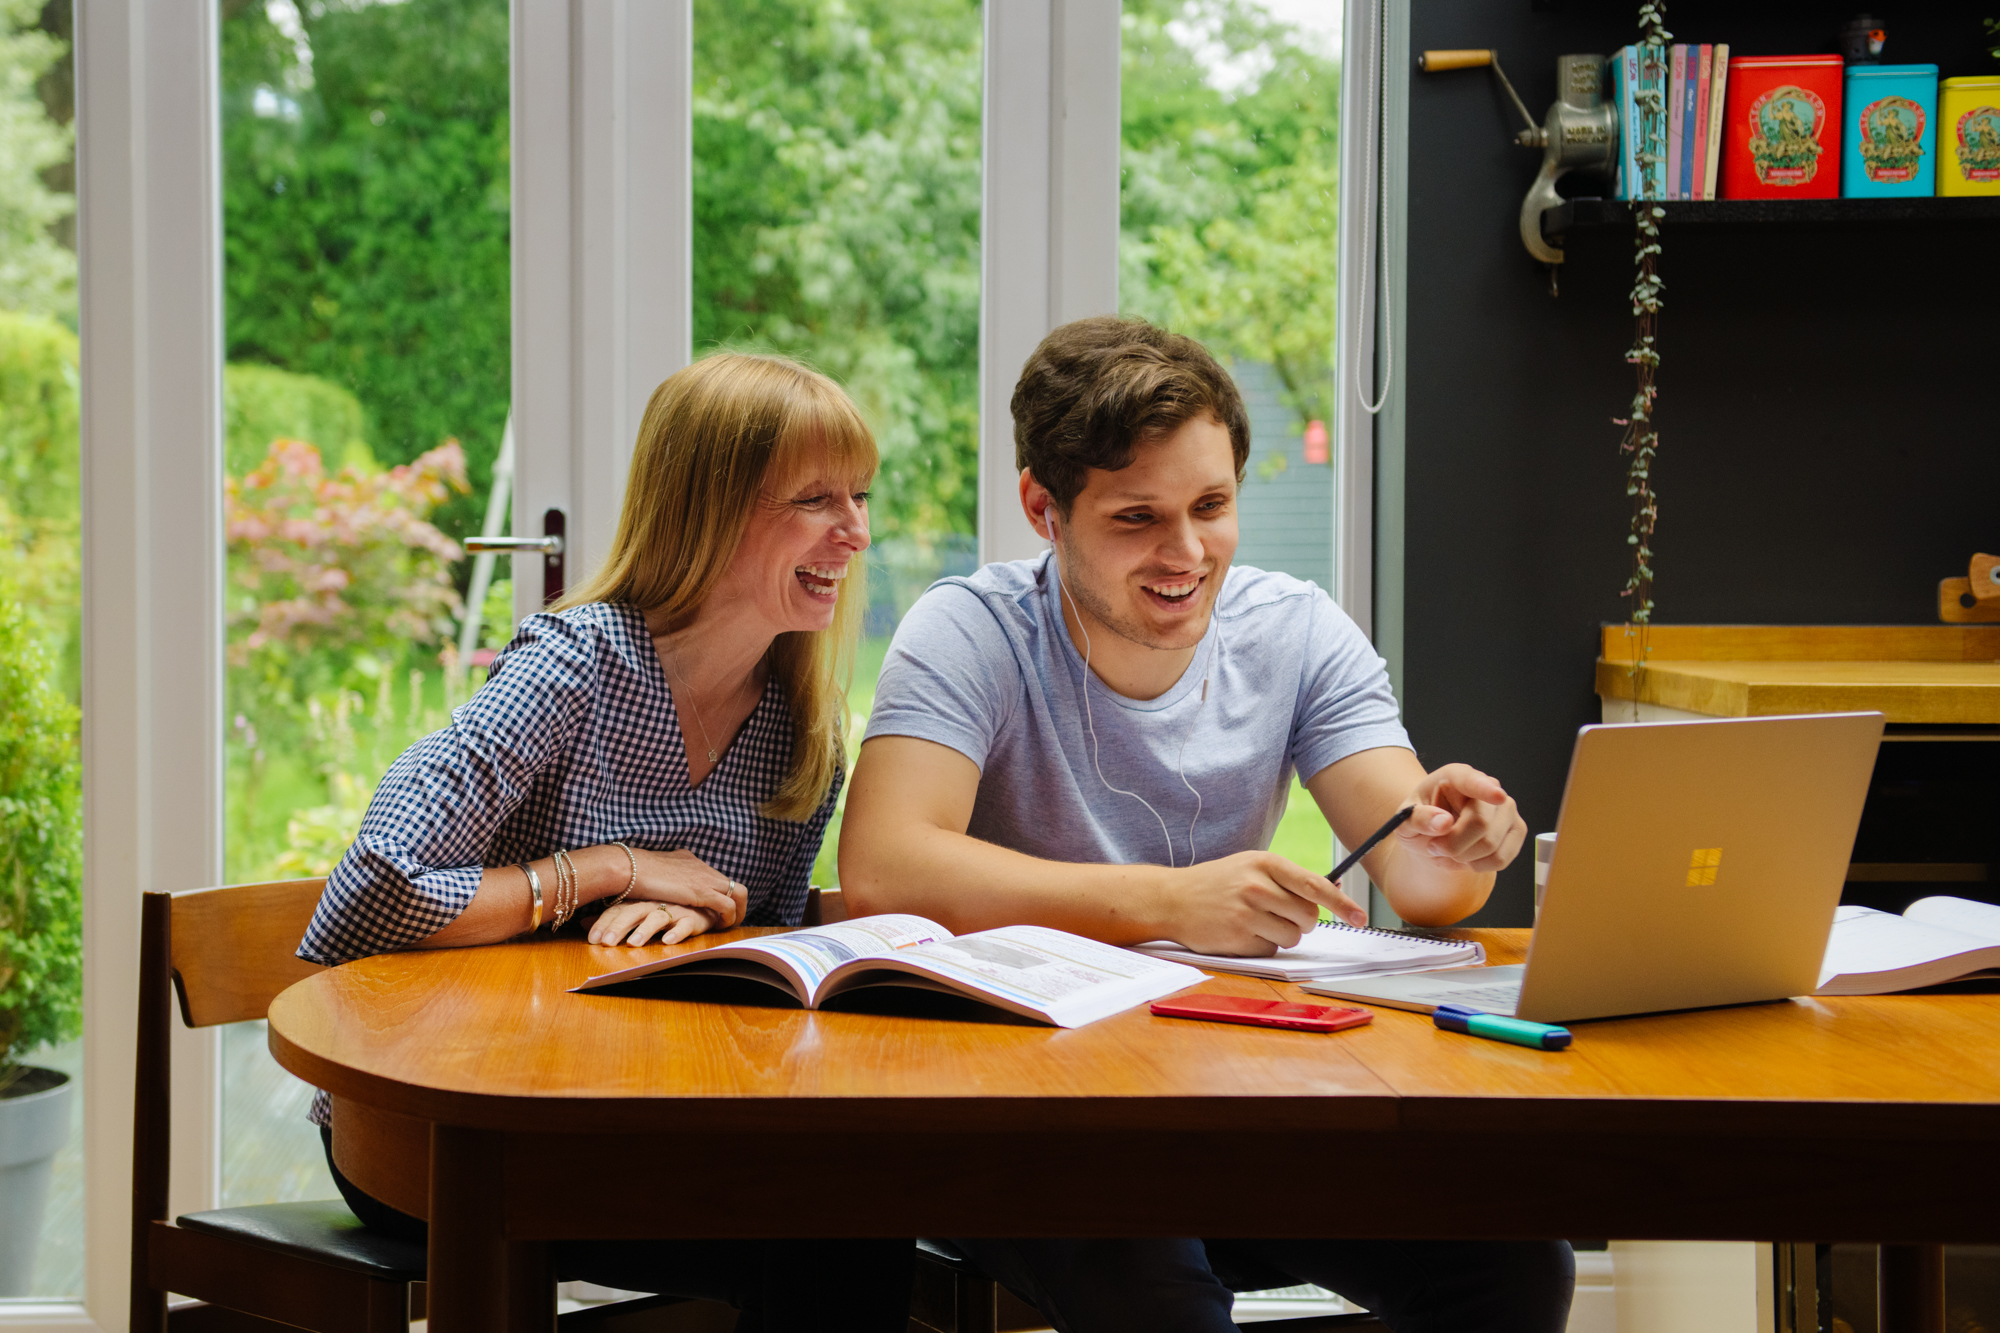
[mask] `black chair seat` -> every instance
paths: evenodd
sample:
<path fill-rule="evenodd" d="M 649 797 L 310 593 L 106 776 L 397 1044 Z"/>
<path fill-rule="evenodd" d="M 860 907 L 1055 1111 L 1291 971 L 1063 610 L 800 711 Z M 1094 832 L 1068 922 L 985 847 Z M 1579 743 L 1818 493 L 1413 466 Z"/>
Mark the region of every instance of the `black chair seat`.
<path fill-rule="evenodd" d="M 180 1227 L 279 1252 L 391 1282 L 417 1282 L 425 1279 L 427 1255 L 423 1245 L 368 1230 L 339 1199 L 230 1208 L 188 1214 L 175 1219 Z"/>

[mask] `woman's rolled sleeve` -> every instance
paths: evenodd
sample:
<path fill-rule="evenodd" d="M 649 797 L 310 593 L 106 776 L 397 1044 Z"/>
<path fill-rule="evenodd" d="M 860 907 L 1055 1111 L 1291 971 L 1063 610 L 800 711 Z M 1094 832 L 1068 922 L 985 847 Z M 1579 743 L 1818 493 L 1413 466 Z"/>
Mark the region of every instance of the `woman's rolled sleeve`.
<path fill-rule="evenodd" d="M 587 708 L 596 646 L 588 633 L 554 616 L 532 616 L 494 665 L 488 683 L 466 704 L 454 711 L 451 724 L 410 747 L 390 768 L 372 798 L 355 841 L 334 869 L 298 952 L 307 961 L 328 965 L 413 945 L 457 919 L 476 894 L 495 832 L 527 796 L 539 773 L 560 755 Z"/>

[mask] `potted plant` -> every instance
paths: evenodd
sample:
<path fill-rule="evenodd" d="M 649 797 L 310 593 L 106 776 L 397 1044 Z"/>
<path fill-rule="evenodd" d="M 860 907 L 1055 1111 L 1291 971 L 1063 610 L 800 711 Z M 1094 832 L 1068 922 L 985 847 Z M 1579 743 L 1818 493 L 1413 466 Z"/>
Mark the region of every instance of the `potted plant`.
<path fill-rule="evenodd" d="M 55 687 L 55 667 L 13 591 L 0 586 L 0 1297 L 29 1295 L 54 1158 L 69 1136 L 73 1090 L 66 1074 L 21 1063 L 24 1056 L 44 1044 L 72 1039 L 80 1030 L 81 920 L 80 775 L 76 711 Z"/>

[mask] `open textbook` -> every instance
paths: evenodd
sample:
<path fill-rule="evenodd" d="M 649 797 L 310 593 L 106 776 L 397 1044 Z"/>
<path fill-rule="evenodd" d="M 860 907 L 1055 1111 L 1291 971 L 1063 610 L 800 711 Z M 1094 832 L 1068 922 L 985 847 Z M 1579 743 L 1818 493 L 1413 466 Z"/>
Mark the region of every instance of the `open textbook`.
<path fill-rule="evenodd" d="M 901 985 L 960 994 L 1061 1027 L 1077 1027 L 1204 981 L 1201 971 L 1045 927 L 1020 924 L 957 937 L 937 923 L 914 915 L 884 914 L 693 950 L 591 978 L 575 990 L 588 991 L 666 972 L 751 979 L 779 988 L 813 1009 L 837 994 L 868 986 Z"/>
<path fill-rule="evenodd" d="M 1350 926 L 1323 920 L 1316 929 L 1306 931 L 1299 944 L 1263 958 L 1203 955 L 1163 940 L 1133 947 L 1150 956 L 1194 965 L 1213 971 L 1224 971 L 1289 982 L 1474 966 L 1485 963 L 1484 947 L 1477 943 Z"/>
<path fill-rule="evenodd" d="M 1817 994 L 1829 996 L 1887 994 L 1976 976 L 2000 976 L 2000 906 L 1938 895 L 1914 902 L 1900 915 L 1852 905 L 1838 908 L 1822 967 Z"/>

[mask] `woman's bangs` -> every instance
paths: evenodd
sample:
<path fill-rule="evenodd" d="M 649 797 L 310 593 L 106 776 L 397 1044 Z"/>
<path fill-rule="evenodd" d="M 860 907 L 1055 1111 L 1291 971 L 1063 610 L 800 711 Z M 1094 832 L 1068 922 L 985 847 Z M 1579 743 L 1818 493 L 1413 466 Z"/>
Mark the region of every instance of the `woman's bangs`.
<path fill-rule="evenodd" d="M 850 401 L 829 383 L 830 393 L 813 393 L 789 404 L 773 450 L 769 474 L 779 491 L 829 475 L 845 479 L 857 489 L 863 489 L 878 469 L 878 452 L 872 434 Z"/>

